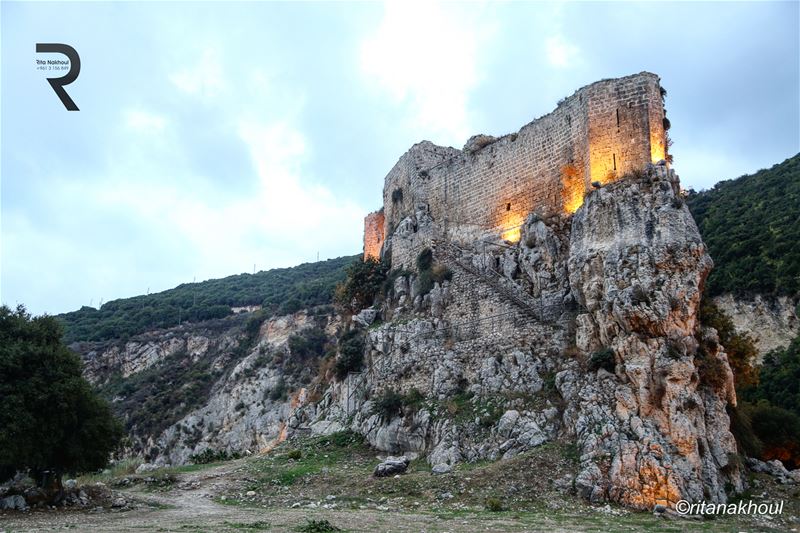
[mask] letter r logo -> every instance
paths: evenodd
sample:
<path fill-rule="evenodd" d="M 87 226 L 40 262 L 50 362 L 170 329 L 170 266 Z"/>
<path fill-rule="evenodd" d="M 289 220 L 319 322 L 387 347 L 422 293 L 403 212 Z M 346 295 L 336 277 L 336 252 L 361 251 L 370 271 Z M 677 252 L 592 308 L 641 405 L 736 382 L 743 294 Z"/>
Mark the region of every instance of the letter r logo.
<path fill-rule="evenodd" d="M 57 43 L 36 43 L 36 53 L 59 53 L 64 55 L 70 60 L 70 69 L 64 76 L 56 78 L 46 78 L 59 98 L 67 110 L 72 111 L 78 111 L 79 109 L 63 87 L 69 85 L 77 79 L 80 72 L 80 59 L 76 50 L 69 45 Z"/>

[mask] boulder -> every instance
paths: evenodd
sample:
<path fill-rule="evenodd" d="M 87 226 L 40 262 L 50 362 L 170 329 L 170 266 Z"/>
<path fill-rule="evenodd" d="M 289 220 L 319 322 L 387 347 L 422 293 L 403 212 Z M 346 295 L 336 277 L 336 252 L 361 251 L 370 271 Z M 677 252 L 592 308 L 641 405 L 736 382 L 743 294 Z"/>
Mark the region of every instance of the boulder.
<path fill-rule="evenodd" d="M 126 507 L 128 503 L 125 498 L 121 497 L 118 497 L 113 500 L 112 504 L 112 508 L 122 508 Z"/>
<path fill-rule="evenodd" d="M 373 473 L 374 477 L 385 477 L 392 476 L 403 473 L 407 470 L 410 461 L 406 456 L 394 457 L 390 456 L 385 460 L 377 465 Z"/>
<path fill-rule="evenodd" d="M 157 465 L 149 463 L 143 463 L 136 468 L 135 473 L 138 474 L 146 473 L 158 470 L 159 467 Z"/>
<path fill-rule="evenodd" d="M 23 511 L 28 510 L 28 506 L 26 501 L 24 497 L 20 495 L 12 495 L 4 498 L 0 499 L 0 509 L 5 510 L 16 510 Z"/>
<path fill-rule="evenodd" d="M 356 316 L 355 314 L 352 318 L 353 322 L 364 327 L 367 327 L 373 323 L 377 316 L 378 312 L 376 309 L 369 308 L 361 310 Z"/>
<path fill-rule="evenodd" d="M 446 463 L 441 463 L 434 466 L 430 472 L 434 475 L 440 475 L 450 473 L 452 470 L 452 466 Z"/>

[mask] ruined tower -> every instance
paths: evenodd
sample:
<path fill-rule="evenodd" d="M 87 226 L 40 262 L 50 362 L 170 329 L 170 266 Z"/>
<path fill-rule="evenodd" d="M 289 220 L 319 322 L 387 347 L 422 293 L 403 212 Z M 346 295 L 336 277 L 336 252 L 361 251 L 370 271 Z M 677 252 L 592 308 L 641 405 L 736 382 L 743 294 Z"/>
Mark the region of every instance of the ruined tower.
<path fill-rule="evenodd" d="M 411 266 L 418 250 L 439 238 L 455 240 L 493 236 L 511 241 L 519 240 L 519 228 L 529 213 L 570 215 L 582 204 L 585 193 L 593 182 L 609 183 L 628 173 L 665 158 L 666 144 L 663 99 L 658 75 L 646 72 L 626 77 L 599 81 L 582 88 L 560 102 L 554 111 L 523 126 L 518 132 L 497 138 L 482 135 L 471 138 L 463 150 L 437 146 L 427 141 L 416 144 L 401 157 L 385 178 L 382 209 L 365 218 L 364 258 L 388 254 L 393 266 Z"/>

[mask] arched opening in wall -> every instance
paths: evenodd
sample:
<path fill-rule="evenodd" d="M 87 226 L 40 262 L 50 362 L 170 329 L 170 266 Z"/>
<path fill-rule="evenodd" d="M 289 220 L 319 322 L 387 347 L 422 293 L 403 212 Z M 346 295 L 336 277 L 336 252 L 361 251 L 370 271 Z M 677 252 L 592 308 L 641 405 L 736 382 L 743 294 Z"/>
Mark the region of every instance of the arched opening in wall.
<path fill-rule="evenodd" d="M 506 211 L 511 211 L 511 203 L 507 203 L 506 206 Z"/>
<path fill-rule="evenodd" d="M 615 172 L 617 169 L 616 158 L 616 154 L 614 153 L 612 153 L 612 167 Z"/>

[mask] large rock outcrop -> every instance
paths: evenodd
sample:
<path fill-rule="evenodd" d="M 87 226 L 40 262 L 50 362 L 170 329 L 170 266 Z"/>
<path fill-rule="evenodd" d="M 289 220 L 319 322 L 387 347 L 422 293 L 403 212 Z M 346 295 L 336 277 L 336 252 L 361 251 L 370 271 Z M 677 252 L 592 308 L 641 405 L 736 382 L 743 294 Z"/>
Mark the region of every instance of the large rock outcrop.
<path fill-rule="evenodd" d="M 584 373 L 577 365 L 558 374 L 558 387 L 569 404 L 566 415 L 583 451 L 577 487 L 592 500 L 609 498 L 636 507 L 651 507 L 654 503 L 671 504 L 681 499 L 725 501 L 725 481 L 739 484 L 732 458 L 737 448 L 728 427 L 727 404 L 736 404 L 732 375 L 723 350 L 703 355 L 719 359 L 714 368 L 723 373 L 723 386 L 714 388 L 703 383 L 698 373 L 697 311 L 704 281 L 713 265 L 690 213 L 678 196 L 677 182 L 671 172 L 661 172 L 659 178 L 653 168 L 647 177 L 615 183 L 590 194 L 573 218 L 570 239 L 569 276 L 572 293 L 584 312 L 577 316 L 577 343 L 585 354 L 611 349 L 615 359 L 615 372 Z"/>

